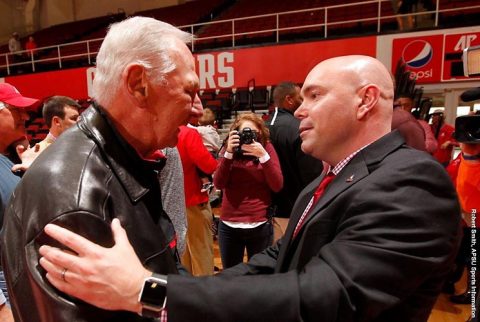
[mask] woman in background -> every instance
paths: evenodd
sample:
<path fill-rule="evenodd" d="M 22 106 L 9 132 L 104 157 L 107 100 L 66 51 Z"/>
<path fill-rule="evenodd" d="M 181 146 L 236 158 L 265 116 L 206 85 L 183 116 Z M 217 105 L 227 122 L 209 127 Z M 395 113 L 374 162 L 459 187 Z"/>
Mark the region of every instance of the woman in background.
<path fill-rule="evenodd" d="M 223 199 L 218 233 L 219 245 L 223 267 L 227 268 L 242 262 L 245 248 L 249 259 L 255 254 L 269 246 L 272 236 L 272 227 L 267 214 L 267 210 L 271 201 L 271 192 L 277 192 L 283 187 L 283 178 L 278 158 L 273 146 L 269 141 L 269 132 L 262 119 L 254 113 L 245 113 L 239 115 L 232 125 L 224 148 L 220 153 L 220 162 L 214 176 L 214 183 L 216 187 L 223 190 Z"/>

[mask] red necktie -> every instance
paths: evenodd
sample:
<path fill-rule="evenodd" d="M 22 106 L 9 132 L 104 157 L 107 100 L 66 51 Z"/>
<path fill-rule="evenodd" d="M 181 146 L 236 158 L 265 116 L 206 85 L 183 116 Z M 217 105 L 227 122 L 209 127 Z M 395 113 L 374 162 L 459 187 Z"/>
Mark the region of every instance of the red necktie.
<path fill-rule="evenodd" d="M 296 226 L 293 234 L 293 238 L 295 238 L 302 227 L 304 223 L 308 217 L 310 213 L 311 208 L 315 205 L 324 192 L 329 183 L 336 177 L 333 173 L 334 172 L 329 172 L 323 179 L 315 191 L 313 196 L 303 213 Z"/>

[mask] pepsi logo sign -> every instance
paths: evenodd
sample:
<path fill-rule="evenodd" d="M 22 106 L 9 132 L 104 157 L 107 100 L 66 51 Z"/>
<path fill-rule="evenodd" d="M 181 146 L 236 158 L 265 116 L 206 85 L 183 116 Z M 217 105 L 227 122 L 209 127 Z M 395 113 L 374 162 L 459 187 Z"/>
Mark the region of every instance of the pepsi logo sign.
<path fill-rule="evenodd" d="M 413 68 L 421 68 L 427 65 L 431 60 L 433 56 L 433 49 L 430 43 L 424 40 L 414 40 L 407 44 L 404 48 L 402 53 L 402 57 L 408 67 Z"/>

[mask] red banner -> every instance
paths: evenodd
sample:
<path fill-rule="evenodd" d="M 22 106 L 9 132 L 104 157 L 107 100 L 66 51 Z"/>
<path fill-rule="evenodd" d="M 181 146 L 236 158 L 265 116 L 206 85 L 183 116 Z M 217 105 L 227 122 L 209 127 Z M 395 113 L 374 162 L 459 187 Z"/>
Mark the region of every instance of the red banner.
<path fill-rule="evenodd" d="M 341 55 L 360 54 L 375 57 L 376 51 L 376 36 L 356 38 L 260 47 L 218 52 L 195 54 L 197 71 L 199 75 L 201 89 L 212 88 L 225 88 L 246 87 L 250 80 L 254 80 L 256 86 L 262 86 L 273 85 L 284 80 L 290 80 L 298 83 L 302 83 L 310 69 L 322 60 Z M 89 97 L 89 90 L 93 77 L 93 67 L 55 71 L 8 77 L 4 80 L 15 86 L 25 95 L 42 99 L 54 95 L 63 95 L 78 99 L 83 99 Z"/>
<path fill-rule="evenodd" d="M 87 76 L 88 70 L 93 68 L 77 68 L 75 69 L 60 70 L 56 71 L 36 73 L 19 76 L 6 77 L 4 81 L 13 85 L 24 95 L 35 98 L 43 99 L 55 95 L 62 95 L 71 97 L 75 99 L 83 99 L 88 98 L 88 85 Z"/>
<path fill-rule="evenodd" d="M 291 44 L 241 49 L 236 50 L 203 54 L 196 54 L 197 66 L 197 71 L 199 75 L 201 88 L 247 87 L 250 80 L 254 80 L 256 86 L 264 86 L 273 85 L 281 81 L 286 80 L 302 83 L 310 70 L 317 64 L 326 59 L 337 56 L 357 54 L 376 57 L 376 37 L 367 37 Z"/>

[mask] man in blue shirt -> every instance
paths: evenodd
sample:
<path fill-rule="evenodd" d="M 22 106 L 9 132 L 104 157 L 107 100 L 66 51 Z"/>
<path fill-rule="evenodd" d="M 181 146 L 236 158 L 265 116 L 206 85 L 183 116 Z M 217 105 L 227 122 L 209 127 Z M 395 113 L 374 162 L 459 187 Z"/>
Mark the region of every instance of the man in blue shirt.
<path fill-rule="evenodd" d="M 22 96 L 15 87 L 7 83 L 0 83 L 0 228 L 3 221 L 3 216 L 9 199 L 16 186 L 21 179 L 10 170 L 14 164 L 11 159 L 17 156 L 11 154 L 12 147 L 15 143 L 25 138 L 25 122 L 29 117 L 26 109 L 36 104 L 38 100 Z M 5 280 L 3 276 L 3 270 L 0 270 L 0 320 L 5 321 L 14 321 L 6 296 L 6 287 Z M 13 151 L 17 150 L 13 147 Z"/>

